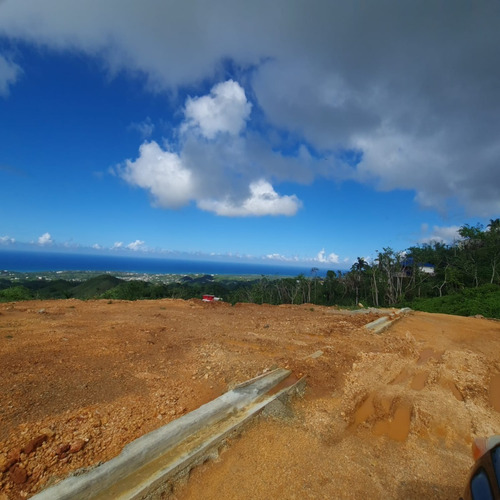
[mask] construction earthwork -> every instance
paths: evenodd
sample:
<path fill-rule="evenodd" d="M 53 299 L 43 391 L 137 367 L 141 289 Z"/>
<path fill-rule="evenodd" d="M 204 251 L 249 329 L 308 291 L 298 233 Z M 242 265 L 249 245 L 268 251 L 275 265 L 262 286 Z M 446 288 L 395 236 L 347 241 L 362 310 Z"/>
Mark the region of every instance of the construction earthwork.
<path fill-rule="evenodd" d="M 353 498 L 459 498 L 473 462 L 470 445 L 475 437 L 500 434 L 500 322 L 481 318 L 467 318 L 427 313 L 368 310 L 345 311 L 312 305 L 278 306 L 246 304 L 204 303 L 200 300 L 110 301 L 61 300 L 0 303 L 0 500 L 28 498 L 79 470 L 90 470 L 120 454 L 126 444 L 189 413 L 245 381 L 278 368 L 291 370 L 295 379 L 306 378 L 305 394 L 292 399 L 286 411 L 254 417 L 238 434 L 229 436 L 210 459 L 194 468 L 175 484 L 169 496 L 176 499 Z M 378 332 L 364 326 L 384 316 L 396 320 Z"/>

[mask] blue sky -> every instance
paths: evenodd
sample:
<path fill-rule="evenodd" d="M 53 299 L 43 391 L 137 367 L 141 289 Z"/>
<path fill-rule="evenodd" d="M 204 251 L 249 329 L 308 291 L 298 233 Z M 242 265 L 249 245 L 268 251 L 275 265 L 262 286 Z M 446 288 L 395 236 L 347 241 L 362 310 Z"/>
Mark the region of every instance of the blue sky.
<path fill-rule="evenodd" d="M 206 257 L 217 255 L 230 258 L 309 263 L 323 267 L 348 267 L 357 256 L 370 257 L 387 245 L 398 250 L 434 239 L 451 243 L 462 223 L 486 223 L 500 214 L 500 46 L 498 2 L 447 2 L 413 5 L 387 0 L 373 5 L 323 1 L 230 2 L 214 1 L 209 8 L 198 2 L 66 1 L 5 0 L 0 7 L 0 249 L 119 252 Z"/>

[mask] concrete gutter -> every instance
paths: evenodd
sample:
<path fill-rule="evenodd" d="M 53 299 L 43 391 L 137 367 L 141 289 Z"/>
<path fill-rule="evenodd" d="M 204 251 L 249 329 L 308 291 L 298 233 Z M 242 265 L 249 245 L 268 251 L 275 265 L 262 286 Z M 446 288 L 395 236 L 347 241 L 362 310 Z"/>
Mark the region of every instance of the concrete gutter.
<path fill-rule="evenodd" d="M 406 314 L 412 311 L 407 307 L 398 310 L 394 313 L 389 316 L 383 316 L 365 325 L 364 328 L 376 334 L 380 334 L 392 325 L 396 321 Z"/>
<path fill-rule="evenodd" d="M 275 400 L 286 400 L 292 393 L 303 389 L 306 379 L 293 379 L 289 370 L 277 369 L 243 383 L 214 400 L 158 429 L 147 434 L 126 445 L 120 455 L 84 474 L 72 476 L 32 497 L 37 500 L 128 499 L 159 498 L 171 491 L 173 482 L 179 477 L 189 472 L 191 468 L 204 461 L 214 453 L 226 438 L 237 431 L 241 426 Z"/>
<path fill-rule="evenodd" d="M 412 310 L 409 308 L 404 308 L 397 310 L 394 314 L 394 309 L 390 308 L 385 308 L 367 307 L 353 310 L 341 309 L 335 309 L 331 308 L 327 310 L 327 314 L 342 315 L 366 315 L 371 313 L 380 314 L 388 314 L 392 315 L 395 314 L 399 314 L 402 312 L 407 312 Z"/>

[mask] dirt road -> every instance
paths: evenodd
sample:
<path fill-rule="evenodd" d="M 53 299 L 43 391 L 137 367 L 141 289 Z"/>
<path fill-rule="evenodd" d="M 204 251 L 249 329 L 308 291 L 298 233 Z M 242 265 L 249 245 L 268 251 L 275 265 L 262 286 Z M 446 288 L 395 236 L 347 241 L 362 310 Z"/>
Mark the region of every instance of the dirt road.
<path fill-rule="evenodd" d="M 349 314 L 315 306 L 286 306 L 207 304 L 197 301 L 164 300 L 131 302 L 67 300 L 0 304 L 0 499 L 26 498 L 72 471 L 112 458 L 130 441 L 194 409 L 225 392 L 230 387 L 276 366 L 291 368 L 297 376 L 307 375 L 307 394 L 293 403 L 293 418 L 286 420 L 259 419 L 221 451 L 219 458 L 193 470 L 188 481 L 175 489 L 176 498 L 457 498 L 462 491 L 468 469 L 472 464 L 470 448 L 473 437 L 500 433 L 500 322 L 412 312 L 380 336 L 369 333 L 362 327 L 378 314 Z"/>

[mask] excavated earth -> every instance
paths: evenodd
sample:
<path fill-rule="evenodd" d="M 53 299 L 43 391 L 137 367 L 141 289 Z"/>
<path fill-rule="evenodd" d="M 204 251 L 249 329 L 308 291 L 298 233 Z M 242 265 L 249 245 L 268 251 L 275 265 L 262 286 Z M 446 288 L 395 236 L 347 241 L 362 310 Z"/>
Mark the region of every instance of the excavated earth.
<path fill-rule="evenodd" d="M 194 469 L 171 493 L 176 499 L 347 498 L 459 498 L 472 463 L 471 444 L 474 437 L 500 434 L 500 323 L 490 320 L 411 312 L 378 336 L 362 327 L 388 311 L 346 311 L 310 305 L 287 306 L 207 304 L 197 300 L 117 301 L 59 301 L 0 303 L 0 500 L 26 498 L 73 472 L 113 458 L 129 442 L 219 396 L 234 385 L 279 366 L 292 369 L 296 377 L 307 376 L 306 395 L 293 401 L 290 413 L 280 418 L 260 417 L 224 445 L 218 457 Z"/>

